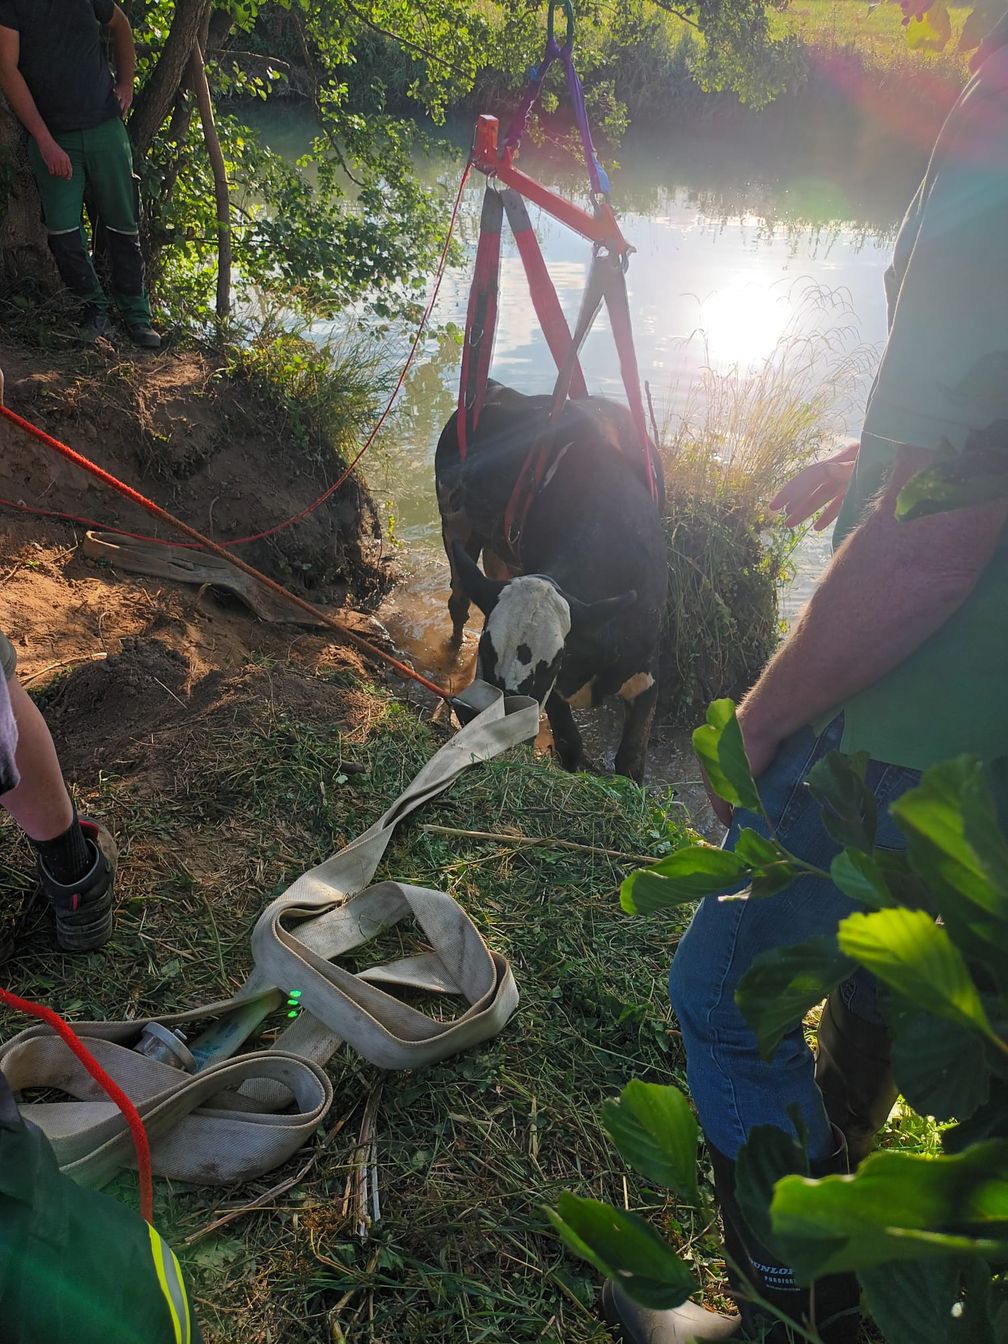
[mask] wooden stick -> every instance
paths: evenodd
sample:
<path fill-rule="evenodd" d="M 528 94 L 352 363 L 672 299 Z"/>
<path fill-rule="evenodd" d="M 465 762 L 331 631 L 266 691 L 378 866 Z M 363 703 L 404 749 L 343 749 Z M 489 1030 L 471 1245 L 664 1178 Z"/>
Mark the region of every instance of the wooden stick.
<path fill-rule="evenodd" d="M 53 663 L 37 671 L 26 676 L 19 676 L 20 685 L 25 686 L 53 671 L 61 668 L 90 662 L 106 660 L 108 656 L 107 652 L 80 655 Z"/>
<path fill-rule="evenodd" d="M 427 832 L 465 838 L 484 840 L 521 846 L 559 848 L 623 860 L 644 866 L 649 866 L 661 861 L 659 857 L 635 854 L 607 848 L 587 845 L 561 839 L 461 829 L 430 824 L 425 824 L 422 829 Z"/>

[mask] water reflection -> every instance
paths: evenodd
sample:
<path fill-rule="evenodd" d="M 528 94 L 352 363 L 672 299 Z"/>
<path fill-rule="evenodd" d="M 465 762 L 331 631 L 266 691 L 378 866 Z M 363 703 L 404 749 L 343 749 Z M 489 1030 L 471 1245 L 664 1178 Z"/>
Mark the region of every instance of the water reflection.
<path fill-rule="evenodd" d="M 761 117 L 627 139 L 613 168 L 614 200 L 626 236 L 636 247 L 627 280 L 642 375 L 652 389 L 660 422 L 675 423 L 704 367 L 747 369 L 769 356 L 784 332 L 826 331 L 847 348 L 877 349 L 886 335 L 882 280 L 895 227 L 923 169 L 923 153 L 829 112 L 807 120 L 772 109 Z M 441 340 L 412 372 L 401 396 L 393 429 L 367 466 L 368 481 L 394 519 L 415 609 L 408 622 L 422 642 L 425 621 L 441 627 L 444 575 L 431 464 L 438 435 L 454 404 L 460 349 L 450 340 Z M 493 374 L 527 392 L 548 391 L 555 376 L 552 361 L 536 324 L 516 250 L 508 239 L 502 257 L 500 311 Z M 587 271 L 590 246 L 533 209 L 531 217 L 568 320 L 573 323 Z M 468 188 L 458 234 L 468 262 L 445 277 L 434 322 L 463 324 L 482 188 L 478 182 Z M 270 107 L 251 110 L 248 119 L 277 150 L 293 158 L 307 150 L 315 127 L 307 109 Z M 623 396 L 615 353 L 603 314 L 586 342 L 582 361 L 591 391 Z M 796 579 L 784 603 L 789 616 L 806 600 L 828 552 L 828 539 L 814 534 L 796 552 Z M 846 380 L 843 403 L 834 406 L 834 432 L 857 434 L 872 363 L 865 358 L 858 379 Z M 584 201 L 582 177 L 546 153 L 525 153 L 523 168 Z M 456 179 L 471 129 L 468 121 L 450 129 L 457 146 L 420 164 L 432 186 Z"/>

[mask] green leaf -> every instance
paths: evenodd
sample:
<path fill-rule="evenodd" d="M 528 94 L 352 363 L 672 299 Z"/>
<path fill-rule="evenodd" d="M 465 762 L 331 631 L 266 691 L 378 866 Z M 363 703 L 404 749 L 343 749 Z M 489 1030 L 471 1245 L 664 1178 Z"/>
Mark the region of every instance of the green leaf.
<path fill-rule="evenodd" d="M 648 913 L 684 903 L 694 902 L 707 895 L 720 894 L 745 881 L 749 873 L 748 865 L 732 852 L 700 844 L 677 850 L 654 866 L 631 873 L 620 886 L 621 907 L 629 914 Z"/>
<path fill-rule="evenodd" d="M 900 908 L 848 916 L 838 928 L 838 943 L 841 950 L 858 962 L 912 1003 L 941 1018 L 974 1029 L 996 1042 L 977 990 L 961 954 L 951 941 L 946 930 L 938 926 L 926 912 Z"/>
<path fill-rule="evenodd" d="M 816 1182 L 789 1176 L 776 1185 L 771 1208 L 773 1232 L 801 1282 L 808 1282 L 825 1273 L 866 1270 L 878 1265 L 962 1254 L 1001 1257 L 1008 1255 L 1008 1142 L 997 1140 L 978 1145 L 958 1156 L 934 1158 L 891 1152 L 877 1152 L 865 1160 L 855 1175 L 830 1177 Z"/>
<path fill-rule="evenodd" d="M 715 792 L 726 801 L 754 813 L 762 813 L 762 807 L 749 765 L 736 716 L 734 703 L 729 698 L 713 701 L 707 710 L 707 724 L 696 729 L 692 738 L 694 749 Z"/>
<path fill-rule="evenodd" d="M 568 1247 L 604 1275 L 618 1280 L 627 1293 L 643 1305 L 659 1311 L 679 1306 L 700 1288 L 686 1265 L 642 1218 L 594 1200 L 581 1198 L 564 1191 L 559 1197 L 557 1210 L 545 1209 L 554 1229 Z"/>
<path fill-rule="evenodd" d="M 997 814 L 980 759 L 964 756 L 927 769 L 917 787 L 898 798 L 891 811 L 907 837 L 909 861 L 937 895 L 943 915 L 962 913 L 962 897 L 994 920 L 982 920 L 982 927 L 1001 937 L 1003 947 L 1008 948 L 1008 845 L 999 829 Z"/>
<path fill-rule="evenodd" d="M 770 1060 L 785 1034 L 799 1023 L 811 1007 L 825 999 L 830 992 L 856 969 L 855 963 L 840 951 L 835 936 L 820 936 L 790 947 L 772 949 L 757 955 L 735 991 L 735 1001 L 756 1035 L 761 1057 Z"/>
<path fill-rule="evenodd" d="M 835 885 L 847 896 L 874 909 L 892 907 L 897 904 L 890 890 L 881 866 L 875 859 L 857 849 L 842 850 L 831 862 L 830 875 Z"/>
<path fill-rule="evenodd" d="M 956 1154 L 963 1151 L 970 1145 L 992 1138 L 1008 1138 L 1008 1080 L 996 1076 L 991 1079 L 989 1099 L 968 1117 L 942 1134 L 942 1143 L 944 1151 L 949 1154 Z"/>
<path fill-rule="evenodd" d="M 787 851 L 776 841 L 768 838 L 749 828 L 742 828 L 734 848 L 735 855 L 750 865 L 750 897 L 761 898 L 776 894 L 790 885 L 800 871 Z"/>
<path fill-rule="evenodd" d="M 990 1269 L 985 1261 L 946 1257 L 927 1261 L 892 1264 L 860 1272 L 859 1277 L 869 1311 L 888 1344 L 994 1344 L 995 1339 L 989 1318 Z"/>
<path fill-rule="evenodd" d="M 946 443 L 943 456 L 930 468 L 911 477 L 899 492 L 894 516 L 901 522 L 952 509 L 988 504 L 1008 494 L 1008 460 L 1004 455 L 1008 439 L 1008 421 L 996 420 L 984 429 L 971 434 L 964 449 L 956 450 Z M 980 360 L 971 377 L 956 389 L 962 395 L 971 396 L 983 395 L 1004 381 L 1006 355 L 1000 352 Z"/>
<path fill-rule="evenodd" d="M 774 1126 L 764 1125 L 752 1128 L 736 1157 L 736 1199 L 748 1229 L 758 1242 L 772 1251 L 776 1250 L 770 1212 L 775 1184 L 789 1174 L 808 1175 L 808 1161 L 805 1149 L 793 1136 Z"/>
<path fill-rule="evenodd" d="M 946 46 L 951 36 L 951 20 L 944 0 L 935 0 L 925 13 L 913 16 L 907 25 L 907 43 L 914 49 L 941 51 Z"/>
<path fill-rule="evenodd" d="M 807 775 L 808 787 L 821 807 L 823 824 L 828 832 L 841 846 L 870 851 L 873 847 L 877 818 L 877 808 L 874 796 L 864 783 L 869 756 L 863 751 L 848 756 L 834 750 L 817 762 Z"/>
<path fill-rule="evenodd" d="M 633 1080 L 624 1088 L 618 1101 L 607 1101 L 603 1106 L 603 1125 L 624 1160 L 645 1178 L 674 1191 L 694 1207 L 700 1203 L 697 1182 L 697 1152 L 699 1129 L 686 1097 L 676 1088 Z"/>
<path fill-rule="evenodd" d="M 987 1100 L 991 1077 L 985 1042 L 975 1032 L 903 1004 L 886 1016 L 892 1037 L 892 1072 L 899 1091 L 917 1112 L 941 1120 L 968 1118 Z"/>

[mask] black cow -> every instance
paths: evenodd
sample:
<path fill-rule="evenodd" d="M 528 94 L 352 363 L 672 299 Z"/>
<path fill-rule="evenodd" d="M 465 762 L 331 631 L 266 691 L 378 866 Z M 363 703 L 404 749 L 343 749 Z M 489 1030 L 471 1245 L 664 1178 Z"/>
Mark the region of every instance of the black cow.
<path fill-rule="evenodd" d="M 561 764 L 572 770 L 582 765 L 582 744 L 570 709 L 594 706 L 613 693 L 624 699 L 625 720 L 615 770 L 641 782 L 657 694 L 658 646 L 667 586 L 666 546 L 660 507 L 651 499 L 638 440 L 628 410 L 601 397 L 567 403 L 553 425 L 548 422 L 549 396 L 526 396 L 492 383 L 464 463 L 460 461 L 454 414 L 443 431 L 435 455 L 435 471 L 444 542 L 451 569 L 453 640 L 459 644 L 471 600 L 486 616 L 479 646 L 478 676 L 508 692 L 530 694 L 545 705 Z M 504 537 L 504 514 L 516 480 L 533 442 L 547 443 L 547 469 L 525 517 L 516 561 Z M 491 578 L 477 567 L 481 551 Z"/>

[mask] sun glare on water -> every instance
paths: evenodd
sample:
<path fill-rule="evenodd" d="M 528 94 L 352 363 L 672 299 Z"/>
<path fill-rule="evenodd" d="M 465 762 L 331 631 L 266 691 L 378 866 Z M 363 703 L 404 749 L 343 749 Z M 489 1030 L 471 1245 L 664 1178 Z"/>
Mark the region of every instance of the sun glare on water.
<path fill-rule="evenodd" d="M 758 365 L 772 354 L 794 315 L 794 309 L 789 295 L 769 281 L 762 282 L 749 272 L 730 279 L 700 302 L 698 332 L 706 341 L 708 359 L 712 367 L 738 366 L 742 371 Z"/>

